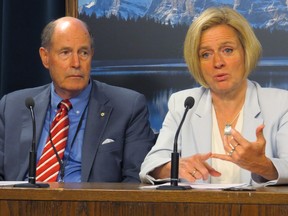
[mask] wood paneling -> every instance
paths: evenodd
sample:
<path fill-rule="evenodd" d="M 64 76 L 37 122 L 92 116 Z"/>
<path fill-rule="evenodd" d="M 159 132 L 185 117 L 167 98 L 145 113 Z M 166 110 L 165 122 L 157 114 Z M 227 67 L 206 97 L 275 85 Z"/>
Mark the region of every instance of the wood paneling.
<path fill-rule="evenodd" d="M 29 216 L 38 215 L 70 215 L 121 216 L 154 216 L 187 215 L 228 216 L 235 215 L 240 216 L 255 215 L 280 216 L 288 215 L 288 187 L 284 186 L 278 187 L 263 187 L 251 192 L 238 192 L 207 190 L 172 191 L 152 190 L 141 190 L 137 184 L 101 183 L 52 183 L 50 188 L 45 189 L 17 188 L 8 187 L 0 188 L 0 211 L 1 215 L 25 215 Z"/>

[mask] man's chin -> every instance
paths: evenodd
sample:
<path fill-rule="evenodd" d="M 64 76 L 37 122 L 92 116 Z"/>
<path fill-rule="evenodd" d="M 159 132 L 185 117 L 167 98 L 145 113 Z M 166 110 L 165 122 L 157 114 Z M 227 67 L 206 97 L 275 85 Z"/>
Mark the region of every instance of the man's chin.
<path fill-rule="evenodd" d="M 70 89 L 71 91 L 76 90 L 82 90 L 88 85 L 89 81 L 89 79 L 87 80 L 82 79 L 84 78 L 78 78 L 74 77 L 76 78 L 71 78 L 68 83 L 67 81 L 66 84 L 67 89 Z"/>
<path fill-rule="evenodd" d="M 70 86 L 66 88 L 65 87 L 65 91 L 68 93 L 69 92 L 74 97 L 80 94 L 87 86 L 88 85 L 79 85 L 75 86 L 77 85 L 72 86 L 74 85 Z"/>

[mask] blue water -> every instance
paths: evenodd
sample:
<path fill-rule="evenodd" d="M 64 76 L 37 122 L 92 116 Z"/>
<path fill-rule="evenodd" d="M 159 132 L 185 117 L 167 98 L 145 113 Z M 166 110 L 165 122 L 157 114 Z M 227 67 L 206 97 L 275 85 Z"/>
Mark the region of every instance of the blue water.
<path fill-rule="evenodd" d="M 164 118 L 167 112 L 167 103 L 169 98 L 172 93 L 180 90 L 199 86 L 190 75 L 184 62 L 179 60 L 140 60 L 134 61 L 108 62 L 94 62 L 91 74 L 93 78 L 107 83 L 132 89 L 142 93 L 146 96 L 150 115 L 150 123 L 154 131 L 158 131 L 161 127 Z M 288 57 L 278 57 L 276 58 L 263 58 L 259 63 L 259 67 L 251 74 L 249 78 L 256 81 L 263 87 L 274 87 L 288 90 Z"/>

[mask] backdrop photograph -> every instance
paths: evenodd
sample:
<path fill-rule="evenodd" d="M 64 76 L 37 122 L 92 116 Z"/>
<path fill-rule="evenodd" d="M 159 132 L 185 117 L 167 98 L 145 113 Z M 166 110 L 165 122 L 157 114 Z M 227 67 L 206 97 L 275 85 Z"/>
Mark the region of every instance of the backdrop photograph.
<path fill-rule="evenodd" d="M 162 122 L 167 112 L 167 104 L 169 97 L 173 92 L 197 86 L 197 84 L 190 75 L 183 59 L 183 45 L 185 36 L 189 26 L 202 11 L 209 7 L 225 5 L 238 11 L 248 19 L 263 47 L 264 52 L 258 66 L 249 78 L 258 82 L 263 86 L 288 89 L 288 1 L 279 0 L 274 1 L 262 0 L 186 0 L 78 0 L 76 15 L 90 26 L 95 42 L 95 52 L 91 74 L 93 78 L 111 84 L 133 89 L 145 94 L 149 106 L 151 126 L 156 132 L 160 130 Z"/>

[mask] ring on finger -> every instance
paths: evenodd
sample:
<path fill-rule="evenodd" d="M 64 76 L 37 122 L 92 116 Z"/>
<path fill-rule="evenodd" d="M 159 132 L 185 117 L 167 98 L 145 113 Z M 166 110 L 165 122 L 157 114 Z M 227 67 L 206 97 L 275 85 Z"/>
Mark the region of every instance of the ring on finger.
<path fill-rule="evenodd" d="M 233 145 L 234 149 L 240 144 L 238 142 L 234 147 Z"/>
<path fill-rule="evenodd" d="M 191 174 L 195 179 L 195 175 L 197 171 L 197 169 L 194 169 L 191 173 Z"/>
<path fill-rule="evenodd" d="M 235 148 L 233 149 L 232 150 L 228 152 L 228 156 L 229 154 L 230 158 L 235 150 Z"/>

